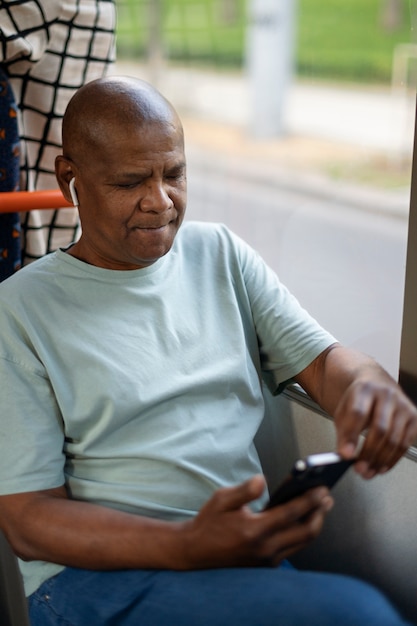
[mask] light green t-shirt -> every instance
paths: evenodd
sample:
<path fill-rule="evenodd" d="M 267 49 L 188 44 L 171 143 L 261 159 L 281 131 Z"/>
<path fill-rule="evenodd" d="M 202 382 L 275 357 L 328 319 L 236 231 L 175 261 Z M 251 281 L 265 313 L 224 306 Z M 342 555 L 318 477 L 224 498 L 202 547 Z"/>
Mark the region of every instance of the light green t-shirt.
<path fill-rule="evenodd" d="M 261 380 L 262 376 L 275 393 L 335 340 L 304 311 L 257 254 L 223 225 L 184 223 L 170 252 L 150 267 L 131 271 L 115 271 L 91 266 L 59 250 L 25 268 L 0 285 L 0 494 L 5 494 L 54 488 L 66 483 L 73 497 L 139 514 L 171 520 L 193 516 L 218 487 L 238 484 L 261 470 L 253 440 L 264 414 Z M 62 568 L 55 564 L 32 562 L 21 564 L 27 595 Z"/>

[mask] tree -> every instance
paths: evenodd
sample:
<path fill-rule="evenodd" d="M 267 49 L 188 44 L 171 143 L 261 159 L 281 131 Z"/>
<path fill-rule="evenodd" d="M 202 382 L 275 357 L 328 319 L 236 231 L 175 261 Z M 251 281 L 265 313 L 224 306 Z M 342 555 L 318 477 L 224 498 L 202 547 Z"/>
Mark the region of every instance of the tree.
<path fill-rule="evenodd" d="M 405 5 L 404 0 L 382 0 L 380 20 L 383 29 L 389 32 L 397 30 L 403 25 L 404 17 L 404 13 Z"/>

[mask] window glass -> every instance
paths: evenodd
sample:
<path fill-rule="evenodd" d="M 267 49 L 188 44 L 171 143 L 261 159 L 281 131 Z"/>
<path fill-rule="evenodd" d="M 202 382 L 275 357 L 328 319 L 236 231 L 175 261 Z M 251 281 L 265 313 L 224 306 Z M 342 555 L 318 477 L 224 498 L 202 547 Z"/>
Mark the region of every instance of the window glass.
<path fill-rule="evenodd" d="M 341 341 L 370 353 L 397 377 L 400 351 L 415 109 L 415 82 L 417 69 L 416 10 L 412 0 L 297 0 L 158 0 L 150 1 L 119 1 L 118 62 L 115 70 L 138 75 L 156 84 L 178 108 L 185 125 L 189 171 L 188 219 L 224 221 L 258 250 L 310 312 Z"/>

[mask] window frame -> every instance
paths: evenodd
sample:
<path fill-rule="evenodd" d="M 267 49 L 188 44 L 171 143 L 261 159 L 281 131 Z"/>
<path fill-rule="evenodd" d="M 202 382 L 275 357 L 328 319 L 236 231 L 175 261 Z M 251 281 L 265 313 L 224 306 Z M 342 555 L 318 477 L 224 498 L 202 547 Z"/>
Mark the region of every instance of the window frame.
<path fill-rule="evenodd" d="M 410 201 L 409 211 L 407 249 L 406 262 L 402 328 L 400 354 L 399 383 L 413 402 L 417 405 L 417 329 L 416 325 L 417 309 L 417 124 L 415 124 L 414 133 L 414 142 L 412 164 Z"/>

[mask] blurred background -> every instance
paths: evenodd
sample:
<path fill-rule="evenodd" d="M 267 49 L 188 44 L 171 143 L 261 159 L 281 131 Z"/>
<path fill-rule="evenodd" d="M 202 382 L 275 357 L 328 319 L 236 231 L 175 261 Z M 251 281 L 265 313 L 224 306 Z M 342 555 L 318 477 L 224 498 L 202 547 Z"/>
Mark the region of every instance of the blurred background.
<path fill-rule="evenodd" d="M 372 354 L 396 377 L 399 358 L 415 114 L 415 90 L 417 71 L 417 0 L 263 0 L 118 0 L 117 61 L 113 72 L 138 76 L 153 83 L 170 99 L 182 117 L 186 135 L 189 184 L 188 218 L 223 222 L 252 244 L 275 270 L 308 310 L 343 342 Z"/>

